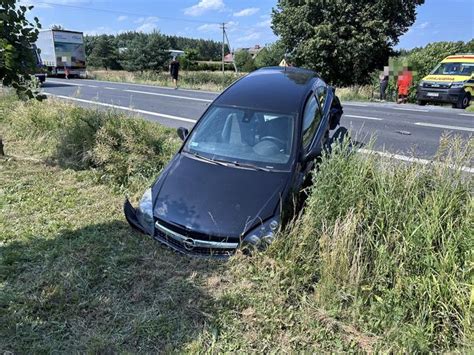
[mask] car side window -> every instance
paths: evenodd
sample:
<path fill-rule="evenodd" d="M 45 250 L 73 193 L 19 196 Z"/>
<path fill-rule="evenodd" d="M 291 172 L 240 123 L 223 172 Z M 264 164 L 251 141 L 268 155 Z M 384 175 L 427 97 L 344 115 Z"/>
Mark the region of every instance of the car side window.
<path fill-rule="evenodd" d="M 306 149 L 310 144 L 318 127 L 322 117 L 321 110 L 319 105 L 318 100 L 313 94 L 307 100 L 304 112 L 302 132 L 303 132 L 303 147 Z"/>

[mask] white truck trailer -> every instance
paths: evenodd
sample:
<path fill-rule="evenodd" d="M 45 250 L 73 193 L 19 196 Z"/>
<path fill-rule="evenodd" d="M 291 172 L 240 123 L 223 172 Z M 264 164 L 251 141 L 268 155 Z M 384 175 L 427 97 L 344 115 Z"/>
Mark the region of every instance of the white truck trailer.
<path fill-rule="evenodd" d="M 82 32 L 49 29 L 40 31 L 36 45 L 39 49 L 43 64 L 47 68 L 49 75 L 64 76 L 67 72 L 70 77 L 86 77 L 86 57 Z"/>

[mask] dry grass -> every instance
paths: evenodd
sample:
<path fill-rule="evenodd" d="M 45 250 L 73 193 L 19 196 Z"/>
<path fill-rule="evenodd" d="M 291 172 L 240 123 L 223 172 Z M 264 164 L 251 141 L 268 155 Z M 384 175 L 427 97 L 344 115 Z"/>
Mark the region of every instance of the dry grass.
<path fill-rule="evenodd" d="M 243 75 L 228 72 L 224 75 L 220 72 L 194 71 L 181 71 L 179 78 L 179 86 L 183 88 L 208 91 L 221 91 L 227 87 L 233 82 Z M 158 73 L 152 72 L 141 72 L 113 71 L 95 70 L 93 71 L 88 71 L 88 77 L 92 79 L 119 82 L 138 83 L 152 85 L 171 87 L 174 85 L 169 74 L 165 72 Z"/>

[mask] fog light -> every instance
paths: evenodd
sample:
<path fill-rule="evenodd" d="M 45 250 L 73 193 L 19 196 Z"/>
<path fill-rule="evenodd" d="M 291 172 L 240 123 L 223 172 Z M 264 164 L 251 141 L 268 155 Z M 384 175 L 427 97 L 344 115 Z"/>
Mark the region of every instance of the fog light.
<path fill-rule="evenodd" d="M 251 235 L 247 237 L 246 237 L 243 242 L 243 246 L 252 246 L 257 248 L 259 247 L 261 243 L 261 239 L 256 235 Z"/>
<path fill-rule="evenodd" d="M 271 232 L 261 238 L 261 241 L 264 246 L 267 247 L 272 244 L 275 239 L 275 235 Z"/>

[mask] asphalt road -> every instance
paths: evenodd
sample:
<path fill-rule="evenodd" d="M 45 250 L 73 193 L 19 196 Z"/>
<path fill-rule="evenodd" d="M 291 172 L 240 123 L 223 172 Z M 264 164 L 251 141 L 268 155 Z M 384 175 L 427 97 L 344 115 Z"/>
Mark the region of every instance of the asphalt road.
<path fill-rule="evenodd" d="M 404 156 L 428 159 L 433 157 L 439 146 L 440 138 L 444 135 L 459 135 L 466 138 L 474 134 L 474 114 L 460 110 L 436 106 L 397 105 L 390 103 L 365 103 L 345 102 L 344 107 L 344 114 L 341 124 L 349 129 L 352 137 L 363 144 L 368 143 L 373 136 L 375 140 L 374 149 Z M 116 83 L 81 79 L 67 80 L 54 78 L 47 80 L 43 87 L 43 92 L 80 105 L 110 108 L 135 113 L 170 127 L 183 126 L 190 129 L 218 93 L 203 91 L 167 88 L 136 84 Z"/>

